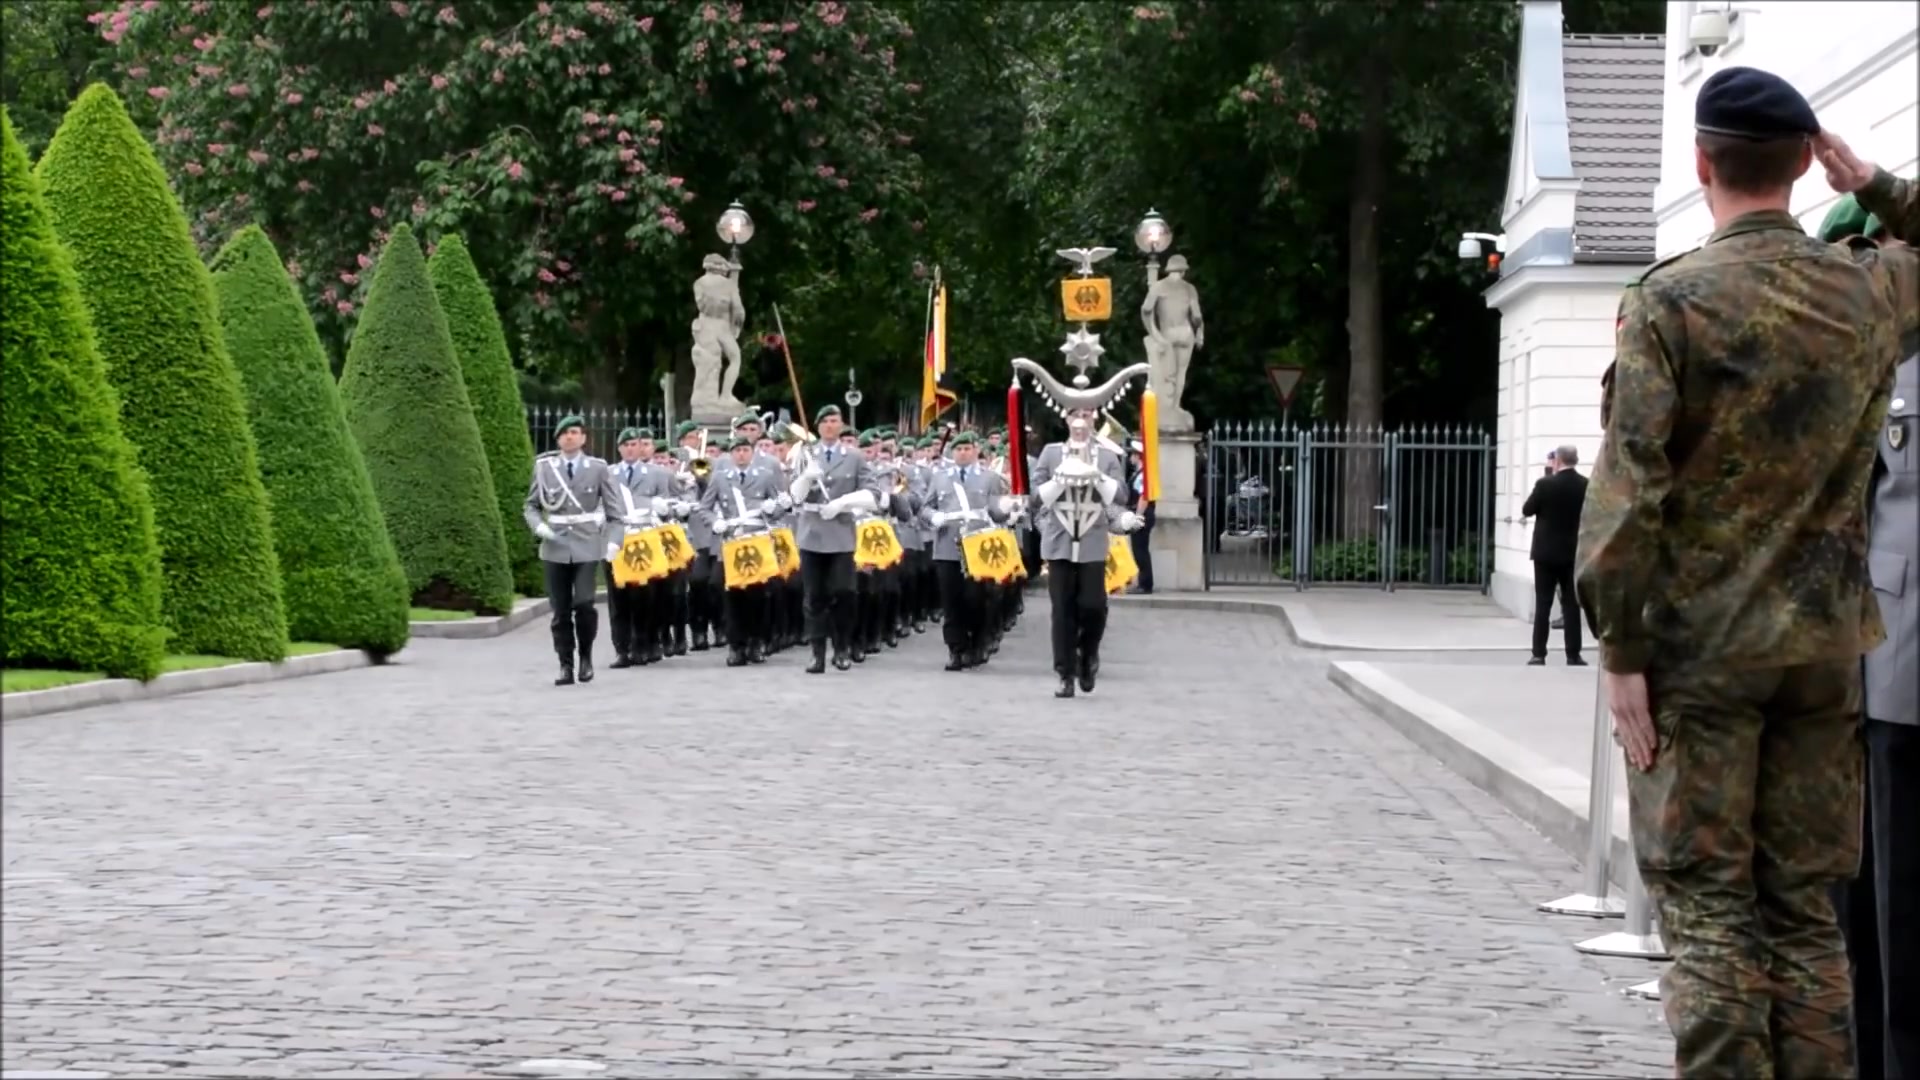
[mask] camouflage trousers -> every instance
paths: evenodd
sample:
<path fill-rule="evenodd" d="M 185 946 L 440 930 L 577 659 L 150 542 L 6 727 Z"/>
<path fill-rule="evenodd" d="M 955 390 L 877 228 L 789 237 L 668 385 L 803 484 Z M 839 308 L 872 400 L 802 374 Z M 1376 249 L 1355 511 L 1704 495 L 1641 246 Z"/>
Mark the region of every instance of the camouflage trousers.
<path fill-rule="evenodd" d="M 1775 669 L 1694 668 L 1649 673 L 1649 691 L 1658 740 L 1657 760 L 1649 772 L 1628 771 L 1632 831 L 1637 861 L 1675 961 L 1662 980 L 1662 1002 L 1676 1045 L 1677 1077 L 1848 1078 L 1854 1074 L 1850 1037 L 1851 987 L 1844 941 L 1831 900 L 1831 885 L 1858 872 L 1864 768 L 1859 737 L 1861 695 L 1859 662 L 1849 660 Z"/>

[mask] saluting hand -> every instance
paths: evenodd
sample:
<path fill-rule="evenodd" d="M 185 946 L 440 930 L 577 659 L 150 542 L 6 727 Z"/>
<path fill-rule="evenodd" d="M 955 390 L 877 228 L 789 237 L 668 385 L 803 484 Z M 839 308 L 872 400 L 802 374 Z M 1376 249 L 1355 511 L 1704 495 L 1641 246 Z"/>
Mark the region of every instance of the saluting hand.
<path fill-rule="evenodd" d="M 1836 193 L 1849 194 L 1861 190 L 1872 180 L 1877 170 L 1875 165 L 1858 157 L 1841 137 L 1829 131 L 1823 130 L 1812 139 L 1813 152 L 1825 169 L 1828 183 Z"/>
<path fill-rule="evenodd" d="M 1621 674 L 1606 672 L 1603 677 L 1616 740 L 1622 746 L 1629 764 L 1640 771 L 1648 771 L 1654 763 L 1657 747 L 1657 739 L 1651 714 L 1646 678 L 1643 673 Z"/>

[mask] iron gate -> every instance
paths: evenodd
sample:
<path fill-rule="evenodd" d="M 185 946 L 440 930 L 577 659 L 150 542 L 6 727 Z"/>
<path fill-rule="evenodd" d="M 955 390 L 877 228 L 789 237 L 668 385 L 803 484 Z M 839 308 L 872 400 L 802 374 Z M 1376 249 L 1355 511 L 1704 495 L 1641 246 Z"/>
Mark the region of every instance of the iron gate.
<path fill-rule="evenodd" d="M 587 452 L 611 460 L 618 458 L 617 438 L 620 431 L 628 427 L 650 428 L 661 445 L 671 443 L 671 432 L 664 430 L 664 416 L 658 408 L 636 409 L 572 408 L 542 405 L 534 405 L 526 408 L 528 425 L 536 453 L 553 449 L 555 444 L 553 427 L 568 415 L 579 415 L 585 422 Z"/>
<path fill-rule="evenodd" d="M 1206 529 L 1206 586 L 1290 585 L 1299 589 L 1324 585 L 1487 589 L 1490 575 L 1494 445 L 1488 432 L 1462 426 L 1421 426 L 1394 431 L 1321 425 L 1306 430 L 1260 422 L 1218 424 L 1208 434 L 1202 512 Z"/>

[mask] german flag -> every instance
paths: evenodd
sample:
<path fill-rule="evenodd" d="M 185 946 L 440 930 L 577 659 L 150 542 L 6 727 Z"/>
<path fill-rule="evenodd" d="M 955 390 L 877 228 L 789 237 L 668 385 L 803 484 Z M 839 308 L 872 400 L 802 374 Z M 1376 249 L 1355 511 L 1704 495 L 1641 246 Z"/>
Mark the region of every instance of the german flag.
<path fill-rule="evenodd" d="M 921 401 L 921 430 L 929 430 L 941 414 L 953 407 L 957 400 L 957 394 L 942 385 L 946 367 L 946 290 L 936 267 L 933 286 L 930 292 Z"/>

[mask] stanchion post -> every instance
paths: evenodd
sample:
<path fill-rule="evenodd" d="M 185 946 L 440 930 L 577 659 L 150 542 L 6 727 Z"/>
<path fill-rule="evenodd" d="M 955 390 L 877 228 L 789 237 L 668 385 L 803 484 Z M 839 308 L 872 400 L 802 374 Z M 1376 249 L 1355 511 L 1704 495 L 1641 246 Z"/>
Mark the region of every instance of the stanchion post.
<path fill-rule="evenodd" d="M 1630 864 L 1626 869 L 1628 876 L 1628 891 L 1625 916 L 1626 925 L 1620 930 L 1580 942 L 1575 947 L 1579 952 L 1596 955 L 1666 960 L 1671 958 L 1654 923 L 1651 901 L 1636 866 Z"/>
<path fill-rule="evenodd" d="M 1661 1000 L 1660 979 L 1655 979 L 1628 987 L 1624 992 L 1627 996 L 1656 1001 Z"/>
<path fill-rule="evenodd" d="M 1613 758 L 1615 751 L 1603 682 L 1596 677 L 1592 751 L 1590 764 L 1589 833 L 1582 892 L 1539 904 L 1539 909 L 1549 913 L 1597 918 L 1621 917 L 1626 909 L 1621 899 L 1609 895 L 1610 888 Z"/>

